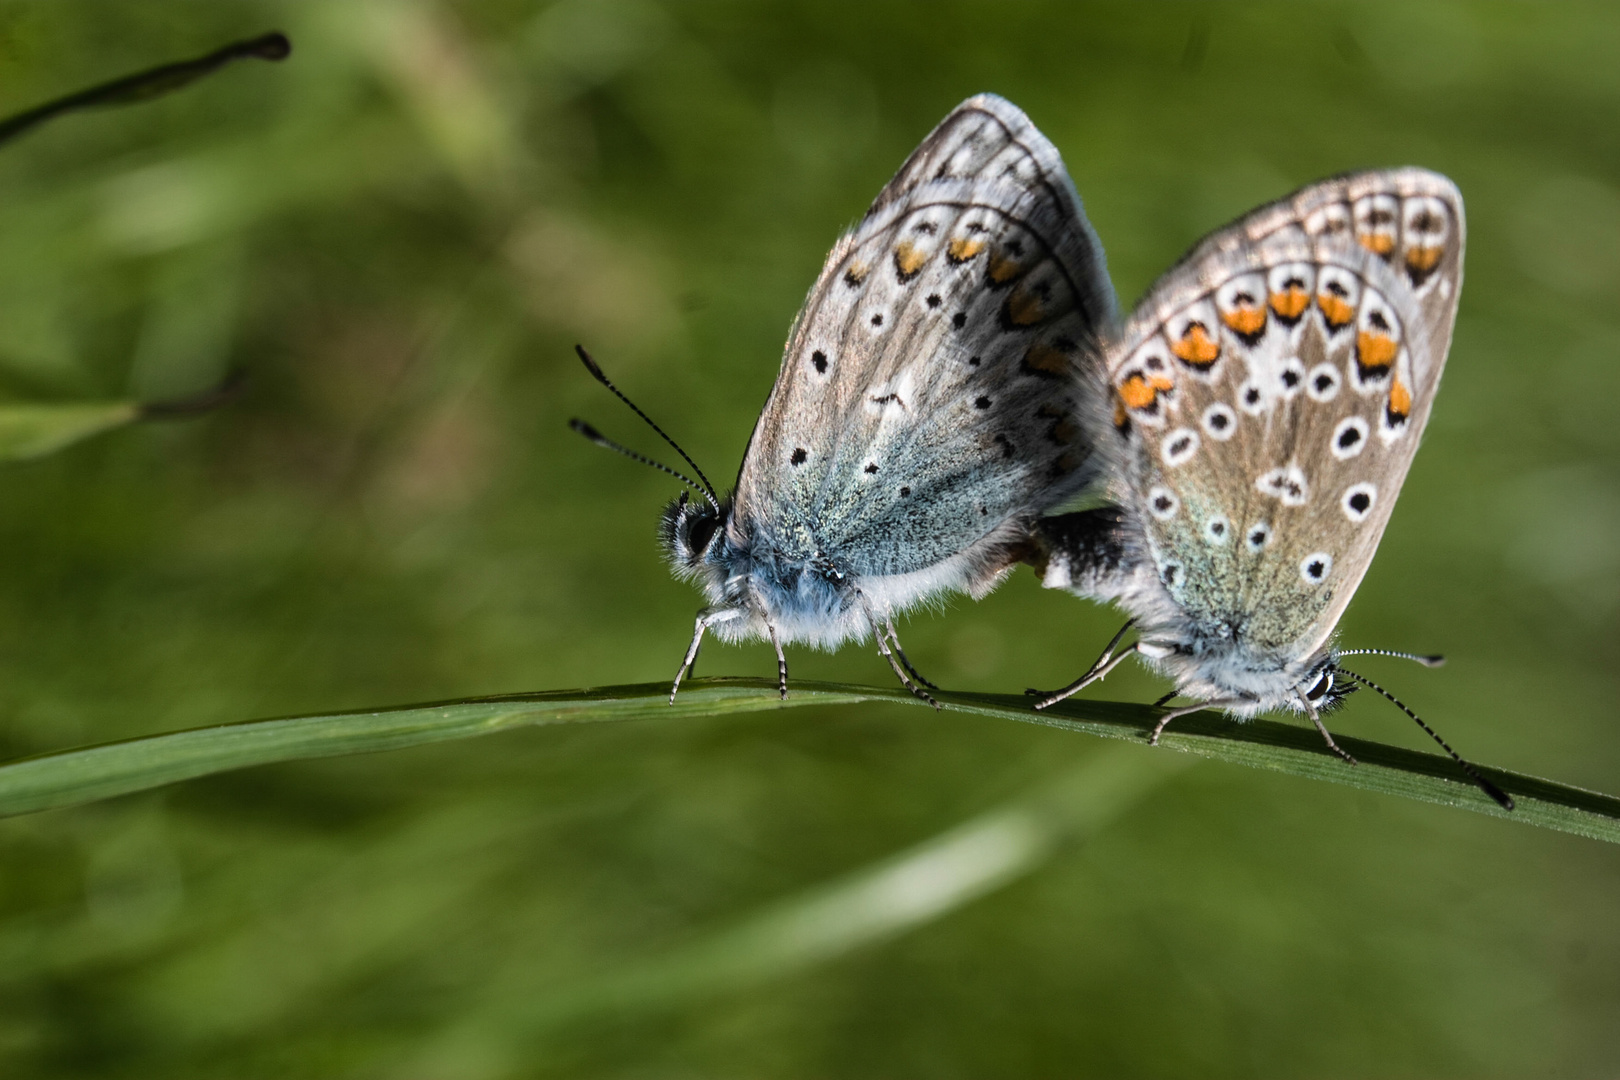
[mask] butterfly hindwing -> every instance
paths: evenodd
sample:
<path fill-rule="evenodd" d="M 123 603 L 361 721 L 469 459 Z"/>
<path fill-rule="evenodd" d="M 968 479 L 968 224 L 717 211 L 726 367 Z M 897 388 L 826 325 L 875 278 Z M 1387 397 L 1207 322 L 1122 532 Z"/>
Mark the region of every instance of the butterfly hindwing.
<path fill-rule="evenodd" d="M 1355 174 L 1311 186 L 1212 235 L 1162 279 L 1136 309 L 1109 361 L 1116 431 L 1126 446 L 1119 493 L 1141 524 L 1146 550 L 1165 598 L 1190 621 L 1193 637 L 1241 637 L 1251 649 L 1276 655 L 1307 656 L 1327 640 L 1370 563 L 1418 444 L 1438 385 L 1456 313 L 1464 240 L 1461 198 L 1449 180 L 1421 169 Z"/>
<path fill-rule="evenodd" d="M 768 535 L 776 554 L 789 560 L 831 559 L 846 572 L 873 578 L 921 572 L 1068 497 L 1094 475 L 1093 447 L 1077 421 L 1085 393 L 1102 394 L 1100 340 L 1113 327 L 1114 301 L 1098 243 L 1055 149 L 1013 105 L 988 94 L 965 102 L 941 123 L 882 191 L 863 221 L 835 245 L 794 326 L 774 389 L 760 417 L 737 483 L 737 520 Z"/>

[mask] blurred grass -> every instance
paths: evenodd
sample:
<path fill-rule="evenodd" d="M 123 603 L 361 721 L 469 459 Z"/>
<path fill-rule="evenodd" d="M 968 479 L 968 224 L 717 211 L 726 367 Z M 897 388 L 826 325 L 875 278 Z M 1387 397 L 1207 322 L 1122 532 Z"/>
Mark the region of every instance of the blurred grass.
<path fill-rule="evenodd" d="M 1447 669 L 1408 673 L 1395 689 L 1469 757 L 1603 791 L 1620 789 L 1620 748 L 1612 736 L 1620 582 L 1620 141 L 1620 18 L 1608 4 L 808 4 L 613 0 L 112 5 L 66 0 L 0 5 L 0 115 L 115 75 L 279 27 L 297 47 L 286 65 L 236 68 L 170 99 L 53 125 L 0 155 L 0 400 L 49 404 L 156 400 L 252 369 L 252 392 L 230 409 L 188 425 L 132 427 L 0 473 L 0 754 L 8 758 L 252 716 L 667 678 L 699 598 L 665 574 L 651 541 L 664 481 L 580 443 L 563 425 L 576 413 L 625 438 L 637 430 L 571 361 L 578 339 L 714 473 L 741 455 L 793 314 L 829 246 L 932 124 L 969 93 L 994 89 L 1022 105 L 1062 149 L 1128 299 L 1209 228 L 1302 182 L 1345 169 L 1416 162 L 1451 174 L 1469 202 L 1468 280 L 1447 378 L 1399 510 L 1344 626 L 1347 643 L 1446 651 Z M 1611 847 L 1330 785 L 1211 765 L 1176 772 L 947 909 L 807 961 L 762 947 L 747 979 L 665 983 L 667 994 L 614 997 L 599 988 L 775 916 L 828 894 L 1067 782 L 1127 785 L 1128 762 L 1174 760 L 1030 727 L 872 704 L 654 725 L 587 725 L 231 773 L 144 795 L 0 822 L 0 1067 L 9 1076 L 1144 1075 L 1605 1075 L 1620 1058 L 1620 934 L 1611 918 L 1620 865 Z M 1114 615 L 1040 589 L 1023 574 L 992 597 L 905 627 L 907 649 L 931 678 L 968 693 L 1064 683 L 1116 627 Z M 887 677 L 874 655 L 791 655 L 796 678 L 858 683 Z M 1399 714 L 1355 701 L 1334 723 L 1353 738 L 1420 739 Z M 706 674 L 768 676 L 769 648 L 709 648 Z M 1148 702 L 1164 690 L 1143 672 L 1117 673 L 1106 694 Z M 548 1009 L 574 991 L 605 1004 L 565 1015 Z"/>

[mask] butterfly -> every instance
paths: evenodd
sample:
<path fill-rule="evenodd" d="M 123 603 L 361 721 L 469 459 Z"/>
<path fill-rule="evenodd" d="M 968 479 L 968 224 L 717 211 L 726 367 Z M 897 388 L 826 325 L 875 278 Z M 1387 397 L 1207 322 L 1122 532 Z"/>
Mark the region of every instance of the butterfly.
<path fill-rule="evenodd" d="M 1387 692 L 1339 665 L 1344 653 L 1335 644 L 1336 627 L 1376 552 L 1432 407 L 1453 332 L 1462 280 L 1465 226 L 1461 194 L 1447 177 L 1409 168 L 1351 174 L 1313 184 L 1210 235 L 1155 284 L 1105 351 L 1110 421 L 1094 437 L 1109 459 L 1110 505 L 1049 518 L 1038 525 L 1035 561 L 1046 585 L 1117 603 L 1132 617 L 1085 676 L 1039 703 L 1041 709 L 1100 679 L 1131 654 L 1147 660 L 1197 704 L 1171 710 L 1158 721 L 1152 741 L 1178 716 L 1214 708 L 1242 718 L 1279 708 L 1308 714 L 1332 749 L 1348 760 L 1320 719 L 1359 683 Z M 1425 726 L 1478 784 L 1509 809 L 1513 803 Z M 1140 635 L 1130 647 L 1119 644 L 1133 624 Z M 1434 665 L 1440 659 L 1393 653 Z"/>
<path fill-rule="evenodd" d="M 707 598 L 671 690 L 672 703 L 707 631 L 728 642 L 767 638 L 777 651 L 779 693 L 787 695 L 786 644 L 800 642 L 831 649 L 848 640 L 871 638 L 905 687 L 934 702 L 898 643 L 894 616 L 952 590 L 982 597 L 1010 571 L 1037 518 L 1092 483 L 1101 463 L 1080 416 L 1105 394 L 1099 343 L 1115 325 L 1117 306 L 1101 248 L 1056 149 L 1013 104 L 993 95 L 980 95 L 954 109 L 908 159 L 858 223 L 835 244 L 790 331 L 781 367 L 746 450 L 733 494 L 722 498 L 693 461 L 614 386 L 582 349 L 585 365 L 674 448 L 698 476 L 684 493 L 663 512 L 659 540 L 676 575 L 694 581 Z M 575 420 L 573 428 L 597 443 L 673 473 Z"/>

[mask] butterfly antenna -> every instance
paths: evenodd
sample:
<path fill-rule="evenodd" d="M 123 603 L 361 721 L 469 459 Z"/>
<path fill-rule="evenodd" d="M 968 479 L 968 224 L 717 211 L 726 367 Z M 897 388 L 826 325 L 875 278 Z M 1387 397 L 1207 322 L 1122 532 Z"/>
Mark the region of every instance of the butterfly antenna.
<path fill-rule="evenodd" d="M 1397 651 L 1372 648 L 1341 651 L 1337 655 L 1341 657 L 1347 656 L 1370 655 L 1398 658 L 1413 661 L 1430 668 L 1437 668 L 1445 665 L 1445 657 L 1441 655 L 1423 655 Z"/>
<path fill-rule="evenodd" d="M 1456 761 L 1468 777 L 1503 808 L 1510 811 L 1515 808 L 1514 800 L 1496 785 L 1487 779 L 1472 765 L 1455 752 L 1444 739 L 1403 703 L 1383 688 L 1370 680 L 1354 672 L 1336 666 L 1330 670 L 1355 680 L 1380 694 L 1404 712 Z"/>
<path fill-rule="evenodd" d="M 162 65 L 83 90 L 0 120 L 0 143 L 13 139 L 61 114 L 88 109 L 141 102 L 176 90 L 236 60 L 250 58 L 279 61 L 291 54 L 291 44 L 284 34 L 273 32 L 227 45 L 201 57 Z"/>
<path fill-rule="evenodd" d="M 589 424 L 576 418 L 569 421 L 570 428 L 598 446 L 614 451 L 636 461 L 672 475 L 712 502 L 712 497 L 697 483 L 683 474 L 663 464 L 629 449 L 607 438 Z"/>
<path fill-rule="evenodd" d="M 667 434 L 609 380 L 582 345 L 576 344 L 576 353 L 593 377 L 613 393 L 675 450 L 694 471 L 702 483 L 702 487 L 692 486 L 706 496 L 715 508 L 719 510 L 719 499 L 716 491 L 695 461 Z M 658 464 L 607 441 L 597 434 L 593 439 L 601 445 L 616 449 L 648 464 Z M 658 466 L 677 476 L 682 476 L 667 467 Z"/>

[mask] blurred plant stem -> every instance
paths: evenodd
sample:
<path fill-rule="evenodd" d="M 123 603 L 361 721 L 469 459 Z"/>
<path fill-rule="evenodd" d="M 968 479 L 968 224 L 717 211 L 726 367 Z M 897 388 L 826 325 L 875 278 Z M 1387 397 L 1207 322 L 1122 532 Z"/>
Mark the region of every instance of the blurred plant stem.
<path fill-rule="evenodd" d="M 863 701 L 917 703 L 904 689 L 818 683 L 796 683 L 785 704 L 777 699 L 775 685 L 765 680 L 721 678 L 693 681 L 670 706 L 663 683 L 517 695 L 347 713 L 248 722 L 190 730 L 40 756 L 0 767 L 0 814 L 17 814 L 94 801 L 223 771 L 276 762 L 387 750 L 480 735 L 522 726 L 654 719 L 762 711 L 788 706 L 850 704 Z M 1361 764 L 1352 768 L 1333 755 L 1310 728 L 1271 721 L 1234 722 L 1207 711 L 1182 719 L 1160 741 L 1166 749 L 1480 812 L 1597 839 L 1620 842 L 1620 799 L 1498 769 L 1482 768 L 1483 773 L 1518 800 L 1518 810 L 1505 812 L 1463 777 L 1447 758 L 1352 738 L 1338 740 Z M 938 700 L 949 710 L 1032 723 L 1116 739 L 1142 740 L 1161 712 L 1149 706 L 1073 699 L 1039 714 L 1021 696 L 941 693 Z"/>
<path fill-rule="evenodd" d="M 431 1075 L 436 1065 L 487 1056 L 492 1046 L 521 1052 L 522 1039 L 583 1017 L 689 1004 L 706 996 L 765 984 L 904 934 L 1033 872 L 1065 848 L 1088 839 L 1185 767 L 1188 759 L 1135 753 L 1125 747 L 1106 747 L 1036 789 L 893 855 L 828 882 L 819 883 L 654 956 L 625 963 L 560 991 L 532 984 L 533 971 L 511 968 L 507 984 L 483 987 L 491 1006 L 478 1010 L 476 1022 L 442 1033 L 416 1066 Z"/>

